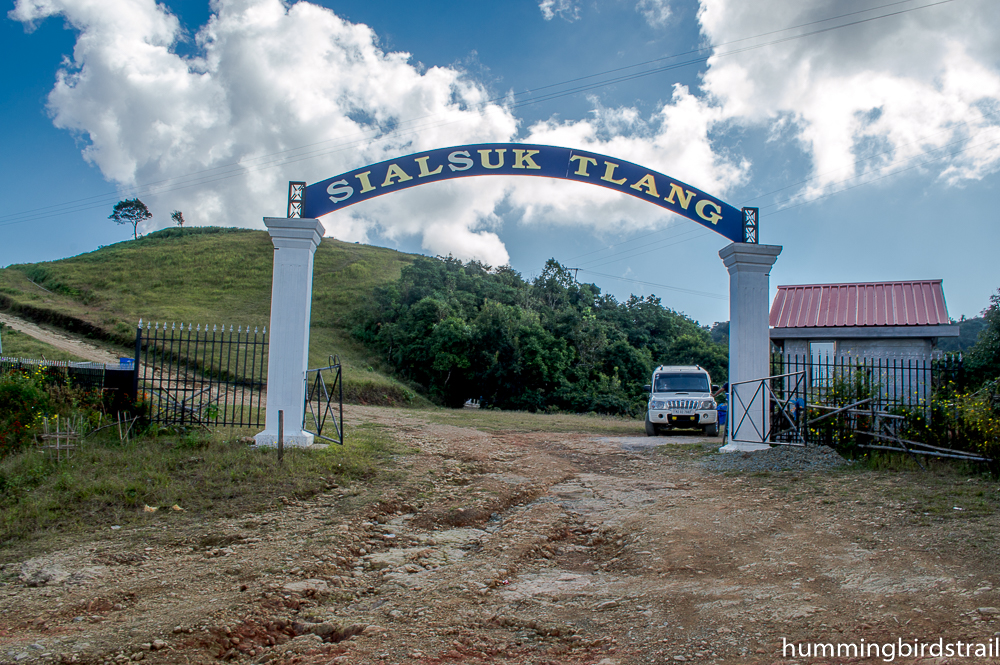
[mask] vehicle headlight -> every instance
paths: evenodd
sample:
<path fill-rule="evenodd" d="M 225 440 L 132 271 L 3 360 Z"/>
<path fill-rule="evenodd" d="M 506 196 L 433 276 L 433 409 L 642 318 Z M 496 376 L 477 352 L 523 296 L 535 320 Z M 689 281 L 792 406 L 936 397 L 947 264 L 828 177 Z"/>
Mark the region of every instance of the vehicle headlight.
<path fill-rule="evenodd" d="M 714 409 L 716 408 L 716 404 L 714 400 L 706 400 L 701 403 L 700 408 L 703 410 Z"/>
<path fill-rule="evenodd" d="M 665 401 L 659 400 L 652 400 L 650 403 L 650 408 L 654 410 L 661 410 L 666 408 L 666 404 Z"/>

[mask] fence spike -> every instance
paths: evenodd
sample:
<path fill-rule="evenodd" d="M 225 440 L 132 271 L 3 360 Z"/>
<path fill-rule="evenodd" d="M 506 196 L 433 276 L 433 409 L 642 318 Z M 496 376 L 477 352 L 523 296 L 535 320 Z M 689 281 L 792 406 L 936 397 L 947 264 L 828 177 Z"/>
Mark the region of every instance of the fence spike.
<path fill-rule="evenodd" d="M 255 336 L 258 332 L 258 328 L 256 325 L 254 330 Z"/>
<path fill-rule="evenodd" d="M 216 332 L 217 332 L 217 324 L 214 324 L 213 327 L 213 333 Z"/>
<path fill-rule="evenodd" d="M 266 324 L 263 329 L 263 334 L 267 335 L 265 334 L 267 334 Z"/>
<path fill-rule="evenodd" d="M 141 318 L 139 319 L 138 328 L 141 329 L 142 327 L 142 320 Z"/>

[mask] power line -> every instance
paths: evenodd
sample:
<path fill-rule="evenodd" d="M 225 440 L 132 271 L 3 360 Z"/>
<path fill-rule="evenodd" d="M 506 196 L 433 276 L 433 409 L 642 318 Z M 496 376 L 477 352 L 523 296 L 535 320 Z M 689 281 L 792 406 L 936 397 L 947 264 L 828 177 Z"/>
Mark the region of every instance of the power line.
<path fill-rule="evenodd" d="M 709 292 L 698 291 L 689 289 L 639 280 L 625 277 L 621 277 L 598 272 L 582 268 L 578 270 L 586 273 L 617 280 L 636 283 L 670 290 L 689 294 L 725 300 L 727 296 L 720 294 Z"/>
<path fill-rule="evenodd" d="M 992 140 L 970 145 L 958 150 L 916 163 L 838 190 L 807 200 L 774 210 L 771 215 L 777 214 L 866 185 L 906 172 L 945 158 L 954 157 L 968 150 L 978 147 L 990 147 L 1000 144 L 1000 141 Z M 594 267 L 608 265 L 654 252 L 679 244 L 711 235 L 707 232 L 673 243 L 639 251 L 625 252 L 603 263 L 598 264 Z M 890 166 L 895 163 L 903 164 L 916 160 L 933 152 L 944 150 L 947 146 L 939 148 L 891 163 Z M 792 198 L 760 207 L 761 210 L 772 208 L 796 200 Z M 833 186 L 850 182 L 868 174 L 861 175 L 841 181 Z M 675 237 L 680 237 L 694 231 L 690 231 Z M 580 269 L 589 272 L 587 268 Z"/>
<path fill-rule="evenodd" d="M 393 130 L 380 137 L 374 136 L 382 129 L 374 128 L 343 137 L 333 138 L 174 177 L 122 189 L 135 195 L 159 194 L 208 184 L 247 173 L 261 171 L 343 151 L 355 146 L 399 138 L 436 125 L 432 123 L 405 128 L 405 133 L 400 132 L 401 126 L 433 118 L 429 115 L 402 121 Z M 514 96 L 531 94 L 537 90 L 553 88 L 695 53 L 713 50 L 724 46 L 904 4 L 917 0 L 903 0 L 876 7 L 840 15 L 702 48 L 568 80 L 515 94 Z M 119 196 L 117 191 L 2 216 L 0 226 L 8 226 L 105 206 L 110 198 Z M 620 76 L 514 103 L 506 107 L 511 110 L 687 66 L 706 62 L 711 56 L 705 56 L 646 71 Z M 722 53 L 715 53 L 713 57 L 724 57 L 844 28 L 950 3 L 957 0 L 940 0 L 932 3 L 901 10 L 745 47 Z M 345 141 L 332 149 L 315 150 L 298 156 L 291 153 L 330 143 L 336 141 Z M 485 101 L 480 107 L 508 99 L 504 96 Z M 435 126 L 443 126 L 458 121 L 444 121 Z M 94 201 L 93 205 L 81 206 L 85 201 Z M 252 166 L 246 163 L 265 161 Z M 191 178 L 197 178 L 191 182 L 183 182 Z"/>

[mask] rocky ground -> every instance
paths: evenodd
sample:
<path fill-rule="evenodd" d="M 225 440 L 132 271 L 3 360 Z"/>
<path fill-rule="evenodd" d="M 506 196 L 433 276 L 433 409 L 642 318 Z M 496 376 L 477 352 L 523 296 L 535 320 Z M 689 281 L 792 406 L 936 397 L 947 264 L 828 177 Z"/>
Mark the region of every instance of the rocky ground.
<path fill-rule="evenodd" d="M 797 658 L 782 649 L 788 643 L 991 640 L 1000 632 L 1000 578 L 992 538 L 999 525 L 996 510 L 930 512 L 907 476 L 857 471 L 827 453 L 785 451 L 717 459 L 718 441 L 691 437 L 604 437 L 580 433 L 492 432 L 434 423 L 420 413 L 353 407 L 348 422 L 378 422 L 418 452 L 400 456 L 379 484 L 335 487 L 305 502 L 289 499 L 269 512 L 204 522 L 164 510 L 149 515 L 148 524 L 68 537 L 48 553 L 7 552 L 0 578 L 0 663 L 302 663 L 471 663 L 552 664 L 850 662 L 857 659 Z M 962 478 L 976 486 L 996 506 L 995 482 Z M 919 662 L 1000 662 L 972 657 Z"/>

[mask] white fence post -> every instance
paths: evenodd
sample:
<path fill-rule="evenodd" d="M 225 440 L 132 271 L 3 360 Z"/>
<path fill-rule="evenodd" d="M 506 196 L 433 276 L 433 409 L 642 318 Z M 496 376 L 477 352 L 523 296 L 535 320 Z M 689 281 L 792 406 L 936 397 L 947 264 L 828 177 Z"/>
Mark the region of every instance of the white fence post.
<path fill-rule="evenodd" d="M 313 435 L 301 429 L 304 413 L 305 381 L 308 359 L 314 253 L 322 239 L 324 228 L 318 220 L 306 218 L 263 218 L 274 245 L 274 255 L 269 336 L 269 349 L 265 430 L 254 437 L 257 445 L 276 446 L 279 434 L 279 411 L 285 413 L 284 445 L 307 446 L 313 443 Z"/>

